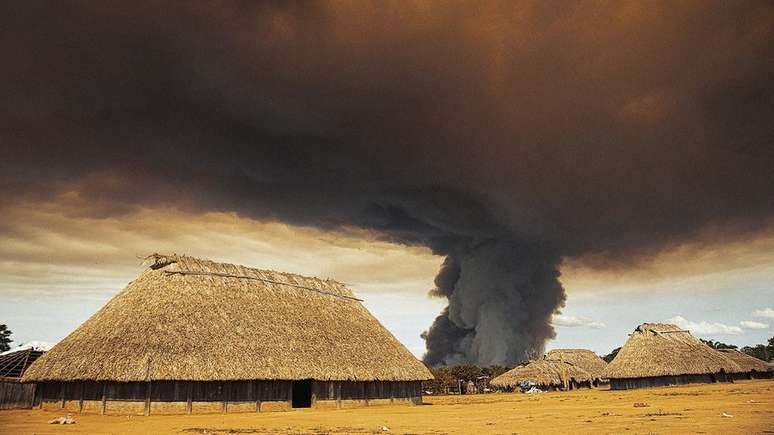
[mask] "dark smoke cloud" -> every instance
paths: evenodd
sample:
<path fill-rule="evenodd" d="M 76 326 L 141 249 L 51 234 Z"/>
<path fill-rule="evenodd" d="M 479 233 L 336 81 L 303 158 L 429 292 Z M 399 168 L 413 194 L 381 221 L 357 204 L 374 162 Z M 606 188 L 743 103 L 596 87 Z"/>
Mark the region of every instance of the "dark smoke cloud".
<path fill-rule="evenodd" d="M 605 5 L 540 2 L 252 3 L 28 2 L 2 5 L 0 89 L 0 185 L 5 197 L 0 212 L 18 201 L 42 201 L 72 191 L 87 205 L 80 213 L 103 218 L 142 206 L 170 205 L 193 210 L 234 210 L 249 217 L 327 228 L 354 224 L 400 243 L 425 246 L 446 257 L 432 293 L 449 299 L 449 305 L 426 334 L 429 363 L 463 362 L 508 364 L 542 351 L 545 340 L 555 336 L 549 318 L 565 304 L 558 269 L 565 256 L 594 258 L 599 267 L 621 267 L 695 235 L 708 225 L 722 228 L 732 237 L 757 231 L 774 215 L 774 126 L 774 9 L 769 2 L 620 2 Z"/>

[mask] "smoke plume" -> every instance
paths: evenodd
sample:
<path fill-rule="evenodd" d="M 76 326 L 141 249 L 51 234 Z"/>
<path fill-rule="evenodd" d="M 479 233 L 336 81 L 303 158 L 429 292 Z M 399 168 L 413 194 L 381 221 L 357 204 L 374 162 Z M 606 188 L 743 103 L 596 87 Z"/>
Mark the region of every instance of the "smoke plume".
<path fill-rule="evenodd" d="M 80 205 L 74 213 L 104 219 L 142 207 L 174 207 L 194 211 L 235 211 L 248 217 L 327 229 L 361 227 L 396 243 L 425 246 L 445 258 L 431 294 L 450 302 L 426 333 L 428 363 L 511 364 L 541 352 L 546 341 L 555 335 L 550 319 L 566 301 L 558 273 L 564 257 L 584 258 L 599 268 L 624 267 L 715 227 L 726 241 L 760 231 L 774 215 L 773 151 L 774 131 L 774 9 L 770 3 L 626 2 L 602 5 L 535 2 L 422 2 L 186 3 L 66 1 L 1 5 L 0 49 L 5 59 L 0 75 L 0 185 L 5 197 L 0 212 L 20 202 L 41 202 L 65 198 Z"/>

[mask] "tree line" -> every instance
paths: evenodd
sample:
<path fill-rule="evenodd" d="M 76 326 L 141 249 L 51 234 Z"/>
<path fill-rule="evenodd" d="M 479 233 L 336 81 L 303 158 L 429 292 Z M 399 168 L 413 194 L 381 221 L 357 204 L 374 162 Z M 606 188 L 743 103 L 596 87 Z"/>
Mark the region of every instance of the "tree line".
<path fill-rule="evenodd" d="M 423 382 L 423 390 L 431 392 L 433 394 L 446 394 L 450 392 L 459 392 L 460 382 L 464 383 L 463 390 L 468 382 L 472 382 L 479 389 L 487 387 L 490 380 L 510 370 L 510 367 L 501 366 L 481 367 L 471 364 L 464 364 L 455 366 L 441 367 L 428 367 L 435 379 Z"/>
<path fill-rule="evenodd" d="M 719 341 L 707 340 L 700 339 L 702 342 L 714 349 L 735 349 L 754 357 L 768 362 L 774 360 L 774 336 L 769 338 L 766 344 L 759 344 L 751 346 L 745 346 L 740 349 L 735 345 L 723 343 Z"/>

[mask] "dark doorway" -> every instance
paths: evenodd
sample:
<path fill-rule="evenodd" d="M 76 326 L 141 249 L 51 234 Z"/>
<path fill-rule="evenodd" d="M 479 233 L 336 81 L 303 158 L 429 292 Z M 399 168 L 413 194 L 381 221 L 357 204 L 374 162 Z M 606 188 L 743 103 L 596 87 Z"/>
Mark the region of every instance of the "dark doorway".
<path fill-rule="evenodd" d="M 311 392 L 312 380 L 301 380 L 299 381 L 292 381 L 292 408 L 307 408 L 311 407 Z"/>

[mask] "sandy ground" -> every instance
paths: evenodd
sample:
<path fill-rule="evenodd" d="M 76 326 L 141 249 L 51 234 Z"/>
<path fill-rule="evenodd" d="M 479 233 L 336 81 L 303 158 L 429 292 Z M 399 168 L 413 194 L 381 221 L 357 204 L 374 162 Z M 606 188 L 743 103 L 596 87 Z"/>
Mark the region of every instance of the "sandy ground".
<path fill-rule="evenodd" d="M 309 410 L 256 414 L 226 414 L 171 416 L 116 416 L 76 415 L 76 424 L 67 426 L 49 425 L 47 421 L 64 414 L 50 411 L 30 410 L 0 411 L 0 433 L 15 434 L 275 434 L 367 434 L 382 433 L 405 434 L 521 434 L 544 433 L 683 434 L 745 434 L 774 433 L 774 380 L 760 380 L 733 383 L 659 388 L 620 392 L 605 390 L 591 390 L 535 395 L 513 394 L 496 394 L 468 396 L 427 397 L 423 406 L 389 406 L 342 410 Z M 635 407 L 634 403 L 645 403 L 646 407 Z M 385 425 L 390 432 L 381 431 Z"/>

